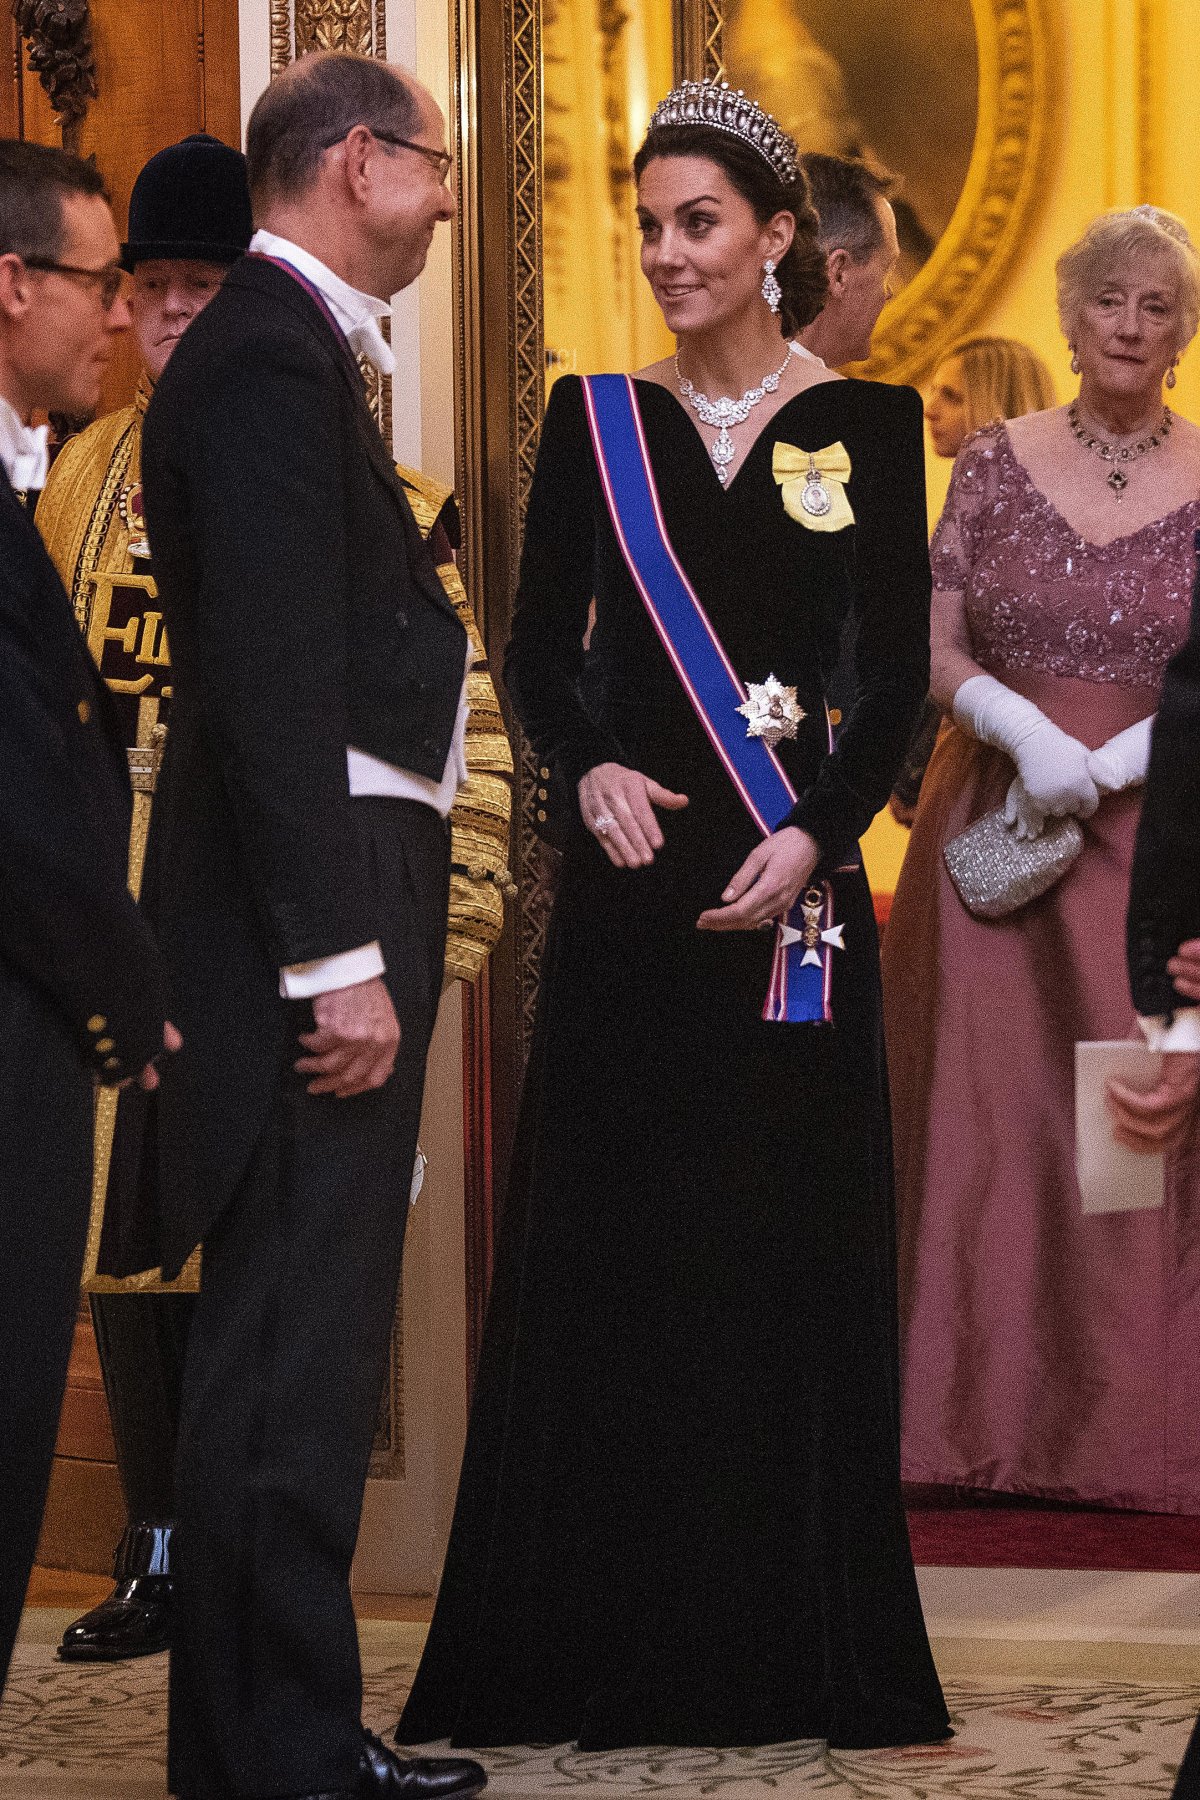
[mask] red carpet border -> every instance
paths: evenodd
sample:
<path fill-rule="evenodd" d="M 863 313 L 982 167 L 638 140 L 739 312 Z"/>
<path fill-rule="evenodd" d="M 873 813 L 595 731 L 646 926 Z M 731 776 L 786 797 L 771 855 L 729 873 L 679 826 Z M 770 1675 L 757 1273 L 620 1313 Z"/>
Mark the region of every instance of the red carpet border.
<path fill-rule="evenodd" d="M 938 1566 L 1200 1573 L 1200 1521 L 1197 1517 L 1089 1510 L 1031 1504 L 909 1504 L 908 1520 L 914 1559 L 919 1565 Z"/>

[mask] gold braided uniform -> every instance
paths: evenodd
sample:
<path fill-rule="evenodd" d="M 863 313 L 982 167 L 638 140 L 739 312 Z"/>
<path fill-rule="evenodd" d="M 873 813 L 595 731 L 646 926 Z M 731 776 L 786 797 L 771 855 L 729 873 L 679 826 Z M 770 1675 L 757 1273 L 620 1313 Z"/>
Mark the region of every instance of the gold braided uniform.
<path fill-rule="evenodd" d="M 504 896 L 515 891 L 507 864 L 511 822 L 513 759 L 480 632 L 457 568 L 452 559 L 437 562 L 438 576 L 468 633 L 471 653 L 467 677 L 469 708 L 465 752 L 468 775 L 451 809 L 451 882 L 445 979 L 472 980 L 480 973 L 504 926 Z M 407 466 L 397 466 L 419 528 L 428 540 L 452 492 Z"/>
<path fill-rule="evenodd" d="M 163 714 L 171 696 L 168 648 L 146 544 L 140 477 L 142 422 L 153 389 L 143 375 L 132 404 L 95 422 L 63 448 L 54 464 L 36 511 L 36 521 L 69 595 L 95 661 L 125 713 L 135 798 L 130 853 L 130 886 L 139 892 L 153 789 L 165 734 Z M 478 627 L 448 547 L 437 574 L 469 634 L 471 649 L 467 678 L 470 709 L 465 748 L 468 777 L 451 811 L 451 883 L 445 979 L 471 981 L 480 973 L 504 925 L 504 896 L 513 890 L 507 863 L 511 813 L 513 759 Z M 157 1274 L 118 1279 L 95 1275 L 116 1112 L 116 1092 L 103 1090 L 98 1104 L 94 1207 L 84 1284 L 95 1291 L 157 1288 Z M 398 469 L 423 537 L 432 534 L 452 493 L 415 471 Z M 195 1286 L 195 1271 L 190 1264 L 177 1286 Z"/>

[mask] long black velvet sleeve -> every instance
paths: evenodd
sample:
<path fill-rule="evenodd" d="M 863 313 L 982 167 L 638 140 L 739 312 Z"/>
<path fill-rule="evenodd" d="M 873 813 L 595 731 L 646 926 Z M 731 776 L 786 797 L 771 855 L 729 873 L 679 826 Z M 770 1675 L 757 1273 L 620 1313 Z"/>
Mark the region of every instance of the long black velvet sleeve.
<path fill-rule="evenodd" d="M 1133 862 L 1127 932 L 1129 976 L 1135 1008 L 1143 1016 L 1171 1015 L 1180 1005 L 1192 1005 L 1176 992 L 1165 966 L 1183 941 L 1200 936 L 1200 575 L 1194 593 L 1190 637 L 1168 666 L 1152 737 L 1150 760 Z"/>
<path fill-rule="evenodd" d="M 885 805 L 903 760 L 928 690 L 931 581 L 927 535 L 921 398 L 913 388 L 877 386 L 877 434 L 868 457 L 862 487 L 851 480 L 850 494 L 856 517 L 854 596 L 856 699 L 833 752 L 785 822 L 807 831 L 821 847 L 825 864 L 838 863 L 850 856 L 877 812 Z"/>
<path fill-rule="evenodd" d="M 528 506 L 511 639 L 505 654 L 504 679 L 518 716 L 537 756 L 574 795 L 579 779 L 600 762 L 626 760 L 619 742 L 591 718 L 580 695 L 584 639 L 594 587 L 593 464 L 579 380 L 565 377 L 552 389 L 543 426 Z"/>

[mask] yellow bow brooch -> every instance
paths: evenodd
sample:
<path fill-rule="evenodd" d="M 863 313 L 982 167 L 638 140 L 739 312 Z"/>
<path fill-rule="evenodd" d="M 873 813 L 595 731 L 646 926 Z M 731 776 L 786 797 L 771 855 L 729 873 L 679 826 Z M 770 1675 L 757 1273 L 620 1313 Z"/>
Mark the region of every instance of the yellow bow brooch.
<path fill-rule="evenodd" d="M 811 530 L 825 532 L 839 531 L 854 522 L 854 515 L 844 487 L 851 475 L 851 459 L 840 441 L 819 450 L 807 451 L 782 441 L 774 445 L 772 469 L 774 478 L 781 485 L 784 508 L 789 516 Z"/>

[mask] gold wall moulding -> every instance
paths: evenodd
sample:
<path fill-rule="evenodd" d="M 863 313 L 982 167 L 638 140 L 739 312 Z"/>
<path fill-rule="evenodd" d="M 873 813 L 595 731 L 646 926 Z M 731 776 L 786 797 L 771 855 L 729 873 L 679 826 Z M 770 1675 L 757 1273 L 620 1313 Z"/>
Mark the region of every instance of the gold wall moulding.
<path fill-rule="evenodd" d="M 295 58 L 317 50 L 342 50 L 382 58 L 386 57 L 385 0 L 270 0 L 271 75 L 277 74 Z"/>
<path fill-rule="evenodd" d="M 676 82 L 686 79 L 723 79 L 726 73 L 723 54 L 724 0 L 673 0 Z"/>

